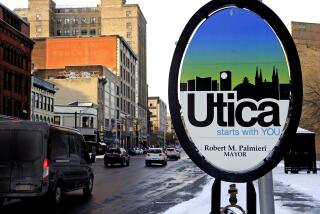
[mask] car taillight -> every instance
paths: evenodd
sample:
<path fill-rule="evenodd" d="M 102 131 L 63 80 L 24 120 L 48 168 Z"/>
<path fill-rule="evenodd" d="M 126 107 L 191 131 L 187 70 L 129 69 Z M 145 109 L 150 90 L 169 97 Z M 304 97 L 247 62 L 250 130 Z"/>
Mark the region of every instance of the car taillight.
<path fill-rule="evenodd" d="M 164 156 L 166 155 L 162 153 L 160 154 L 158 155 L 160 156 Z"/>
<path fill-rule="evenodd" d="M 46 158 L 43 162 L 43 179 L 44 181 L 48 181 L 49 179 L 49 160 L 47 159 Z"/>

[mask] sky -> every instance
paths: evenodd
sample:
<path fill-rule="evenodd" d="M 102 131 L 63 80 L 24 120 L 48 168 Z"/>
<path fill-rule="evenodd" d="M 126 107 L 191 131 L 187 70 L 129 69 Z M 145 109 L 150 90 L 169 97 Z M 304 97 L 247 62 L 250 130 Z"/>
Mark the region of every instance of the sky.
<path fill-rule="evenodd" d="M 271 82 L 274 65 L 278 69 L 280 83 L 289 83 L 288 68 L 285 55 L 282 46 L 274 32 L 267 23 L 253 12 L 243 9 L 232 7 L 218 11 L 208 19 L 200 26 L 190 42 L 186 51 L 181 73 L 181 82 L 185 83 L 189 80 L 195 79 L 195 77 L 210 77 L 214 80 L 220 80 L 220 71 L 231 71 L 232 75 L 232 88 L 243 82 L 244 77 L 249 78 L 249 82 L 254 84 L 257 66 L 262 71 L 263 79 Z"/>
<path fill-rule="evenodd" d="M 169 71 L 173 54 L 175 47 L 175 43 L 177 42 L 184 27 L 195 12 L 209 1 L 207 0 L 163 0 L 159 1 L 153 0 L 127 0 L 127 3 L 132 3 L 139 4 L 147 20 L 147 65 L 149 92 L 149 96 L 159 96 L 167 103 L 168 97 L 167 93 Z M 296 21 L 316 23 L 320 23 L 320 18 L 319 14 L 320 0 L 305 0 L 301 1 L 295 0 L 263 0 L 263 3 L 270 7 L 273 11 L 277 13 L 284 23 L 288 24 L 292 21 Z M 100 0 L 54 0 L 58 5 L 87 6 L 85 5 L 93 6 L 100 2 Z M 12 9 L 18 7 L 27 7 L 27 0 L 0 0 L 1 3 Z"/>

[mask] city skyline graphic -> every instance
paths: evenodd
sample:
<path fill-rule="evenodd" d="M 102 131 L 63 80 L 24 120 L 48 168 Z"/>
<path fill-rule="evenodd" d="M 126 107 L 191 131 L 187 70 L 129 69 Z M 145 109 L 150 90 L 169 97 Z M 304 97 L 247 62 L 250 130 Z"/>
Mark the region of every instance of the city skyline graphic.
<path fill-rule="evenodd" d="M 290 95 L 291 85 L 282 83 L 279 82 L 279 76 L 278 71 L 275 67 L 273 68 L 272 77 L 271 76 L 272 81 L 267 81 L 262 72 L 257 66 L 256 71 L 255 80 L 252 84 L 245 75 L 241 83 L 237 85 L 232 85 L 232 71 L 221 71 L 219 75 L 220 76 L 219 80 L 208 77 L 203 78 L 199 77 L 194 78 L 189 80 L 185 83 L 180 83 L 180 91 L 196 92 L 202 91 L 206 92 L 213 91 L 233 91 L 237 93 L 237 100 L 248 98 L 253 99 L 258 101 L 262 99 L 268 98 L 272 98 L 278 100 L 290 100 Z"/>
<path fill-rule="evenodd" d="M 228 7 L 213 14 L 204 22 L 198 28 L 187 47 L 181 68 L 180 79 L 180 83 L 186 83 L 190 80 L 198 78 L 209 78 L 219 80 L 221 71 L 227 71 L 232 72 L 232 80 L 231 85 L 236 86 L 243 83 L 245 77 L 250 84 L 255 84 L 257 72 L 263 74 L 263 78 L 262 82 L 272 82 L 273 72 L 277 75 L 279 84 L 290 84 L 289 66 L 288 65 L 285 52 L 278 38 L 275 33 L 265 20 L 249 10 L 233 7 Z M 217 85 L 221 84 L 218 80 Z"/>

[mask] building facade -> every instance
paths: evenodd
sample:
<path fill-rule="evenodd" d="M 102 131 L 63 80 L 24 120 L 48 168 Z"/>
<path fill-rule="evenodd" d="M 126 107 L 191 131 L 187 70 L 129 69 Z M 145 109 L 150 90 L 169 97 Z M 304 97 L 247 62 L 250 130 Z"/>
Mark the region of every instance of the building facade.
<path fill-rule="evenodd" d="M 32 78 L 31 99 L 31 120 L 34 121 L 42 121 L 50 123 L 54 123 L 54 102 L 55 88 L 54 84 L 51 83 L 37 77 L 33 76 Z"/>
<path fill-rule="evenodd" d="M 47 38 L 35 39 L 35 46 L 33 54 L 33 61 L 35 70 L 57 69 L 66 67 L 83 65 L 92 66 L 100 65 L 106 68 L 114 74 L 120 80 L 119 89 L 119 100 L 118 102 L 120 110 L 118 115 L 119 119 L 117 122 L 118 130 L 121 130 L 121 138 L 120 142 L 124 142 L 127 146 L 135 143 L 136 138 L 133 133 L 135 132 L 135 124 L 138 121 L 136 113 L 138 106 L 136 100 L 136 74 L 138 71 L 138 58 L 128 44 L 119 36 L 103 36 L 99 37 L 89 37 L 73 38 L 69 37 L 65 38 Z M 51 79 L 49 74 L 46 76 L 40 78 L 46 78 Z"/>
<path fill-rule="evenodd" d="M 97 106 L 97 129 L 105 138 L 109 140 L 113 137 L 112 144 L 115 141 L 124 143 L 122 144 L 129 144 L 125 140 L 124 136 L 126 133 L 122 132 L 121 127 L 122 127 L 120 99 L 120 79 L 104 66 L 100 65 L 93 65 L 91 66 L 68 66 L 62 69 L 40 69 L 35 71 L 35 75 L 41 78 L 46 79 L 56 85 L 57 89 L 55 100 L 56 105 L 63 106 L 69 105 L 76 102 L 85 103 L 92 103 Z"/>
<path fill-rule="evenodd" d="M 29 37 L 29 24 L 23 20 L 17 15 L 0 3 L 0 115 L 5 115 L 23 119 L 30 119 L 31 112 L 30 111 L 31 85 L 31 52 L 33 48 L 33 42 Z"/>
<path fill-rule="evenodd" d="M 16 12 L 30 22 L 32 38 L 51 37 L 82 37 L 89 36 L 91 37 L 103 35 L 119 35 L 125 39 L 134 52 L 138 57 L 139 65 L 136 66 L 137 70 L 136 80 L 137 90 L 136 100 L 137 104 L 136 113 L 138 119 L 139 135 L 139 141 L 145 142 L 147 139 L 147 64 L 146 51 L 146 20 L 138 4 L 126 4 L 126 0 L 101 0 L 101 4 L 96 7 L 70 8 L 58 8 L 53 0 L 28 0 L 29 5 L 28 8 L 15 9 Z"/>
<path fill-rule="evenodd" d="M 75 128 L 79 130 L 84 137 L 86 141 L 90 141 L 97 142 L 98 121 L 97 114 L 97 106 L 92 103 L 82 103 L 76 102 L 68 105 L 55 105 L 54 107 L 55 109 L 54 124 L 66 127 Z"/>
<path fill-rule="evenodd" d="M 317 157 L 320 158 L 320 113 L 319 109 L 320 103 L 320 96 L 318 92 L 320 91 L 320 78 L 319 74 L 320 60 L 320 24 L 312 23 L 296 22 L 292 22 L 290 26 L 291 33 L 296 45 L 300 59 L 302 71 L 303 87 L 303 107 L 302 116 L 300 122 L 300 127 L 307 129 L 316 133 L 316 137 Z"/>
<path fill-rule="evenodd" d="M 151 113 L 150 118 L 151 122 L 151 126 L 150 141 L 151 145 L 162 147 L 165 147 L 166 144 L 165 139 L 166 134 L 167 116 L 167 107 L 165 103 L 159 98 L 161 97 L 149 97 L 148 100 L 148 106 L 149 110 Z"/>

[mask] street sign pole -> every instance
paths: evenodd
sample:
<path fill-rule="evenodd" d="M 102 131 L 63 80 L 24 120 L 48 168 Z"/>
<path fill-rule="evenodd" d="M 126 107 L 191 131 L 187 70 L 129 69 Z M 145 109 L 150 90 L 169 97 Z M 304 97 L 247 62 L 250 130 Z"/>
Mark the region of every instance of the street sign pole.
<path fill-rule="evenodd" d="M 259 192 L 260 214 L 273 214 L 275 213 L 274 202 L 273 180 L 272 170 L 269 173 L 262 177 L 258 180 Z M 257 0 L 261 2 L 263 1 L 261 0 Z"/>
<path fill-rule="evenodd" d="M 259 192 L 260 214 L 273 214 L 275 213 L 274 202 L 273 180 L 272 170 L 269 173 L 262 177 L 258 180 Z"/>

